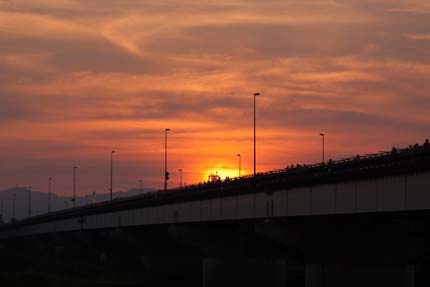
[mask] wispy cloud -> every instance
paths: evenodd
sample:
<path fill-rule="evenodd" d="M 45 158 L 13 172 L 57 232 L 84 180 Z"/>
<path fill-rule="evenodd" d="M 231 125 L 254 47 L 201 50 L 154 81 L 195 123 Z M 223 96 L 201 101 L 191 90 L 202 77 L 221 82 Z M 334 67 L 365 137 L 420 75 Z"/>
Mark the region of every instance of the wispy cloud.
<path fill-rule="evenodd" d="M 405 34 L 404 37 L 409 39 L 416 40 L 430 40 L 430 34 Z"/>
<path fill-rule="evenodd" d="M 75 1 L 22 0 L 0 2 L 0 154 L 8 164 L 0 166 L 0 172 L 11 179 L 0 183 L 6 187 L 14 185 L 20 180 L 13 174 L 42 185 L 53 169 L 66 182 L 69 167 L 76 164 L 88 169 L 81 183 L 81 192 L 106 189 L 107 156 L 112 149 L 118 150 L 118 188 L 125 189 L 133 185 L 143 175 L 149 186 L 159 186 L 162 173 L 163 129 L 171 127 L 169 160 L 172 170 L 180 168 L 187 171 L 187 182 L 203 180 L 211 167 L 235 169 L 235 154 L 240 152 L 244 158 L 244 168 L 252 163 L 252 92 L 259 91 L 263 95 L 258 98 L 259 169 L 264 170 L 302 161 L 313 161 L 319 158 L 319 132 L 326 131 L 328 142 L 327 152 L 333 157 L 372 151 L 420 140 L 428 134 L 430 78 L 429 33 L 428 3 L 416 0 L 264 1 L 170 1 L 158 2 L 114 1 Z M 60 180 L 56 183 L 67 189 L 69 184 Z"/>
<path fill-rule="evenodd" d="M 62 39 L 71 37 L 75 38 L 90 37 L 95 36 L 95 33 L 89 28 L 76 22 L 51 16 L 44 14 L 27 13 L 17 12 L 4 12 L 0 11 L 0 32 L 4 35 L 14 35 L 26 37 Z"/>

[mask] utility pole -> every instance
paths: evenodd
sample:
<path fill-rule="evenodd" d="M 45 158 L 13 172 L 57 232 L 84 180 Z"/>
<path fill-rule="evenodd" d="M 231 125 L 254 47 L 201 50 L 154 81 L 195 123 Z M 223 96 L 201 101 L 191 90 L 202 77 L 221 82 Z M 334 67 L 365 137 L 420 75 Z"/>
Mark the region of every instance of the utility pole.
<path fill-rule="evenodd" d="M 254 95 L 254 179 L 256 175 L 256 97 L 260 95 L 260 93 L 256 93 L 252 94 Z"/>
<path fill-rule="evenodd" d="M 164 191 L 167 191 L 167 182 L 169 179 L 169 174 L 167 170 L 167 134 L 169 130 L 171 129 L 167 128 L 165 130 L 165 174 L 164 187 Z"/>
<path fill-rule="evenodd" d="M 32 186 L 29 186 L 28 189 L 28 215 L 30 218 L 31 214 L 31 194 Z"/>
<path fill-rule="evenodd" d="M 13 196 L 13 219 L 16 219 L 16 193 L 14 193 Z"/>
<path fill-rule="evenodd" d="M 74 165 L 73 172 L 73 200 L 72 198 L 73 204 L 73 208 L 77 207 L 76 206 L 76 169 L 79 167 L 75 166 Z"/>
<path fill-rule="evenodd" d="M 3 209 L 4 205 L 3 207 L 4 202 L 2 198 L 1 203 L 1 211 L 0 218 L 3 219 Z"/>
<path fill-rule="evenodd" d="M 115 152 L 116 151 L 111 151 L 111 168 L 110 185 L 110 201 L 114 200 L 113 199 L 113 155 Z"/>
<path fill-rule="evenodd" d="M 320 135 L 322 138 L 322 163 L 325 163 L 325 135 L 324 133 L 320 133 Z"/>
<path fill-rule="evenodd" d="M 52 180 L 51 176 L 48 180 L 48 214 L 51 210 L 51 184 Z"/>
<path fill-rule="evenodd" d="M 237 156 L 239 159 L 239 171 L 238 174 L 240 178 L 241 176 L 241 154 L 237 154 Z"/>

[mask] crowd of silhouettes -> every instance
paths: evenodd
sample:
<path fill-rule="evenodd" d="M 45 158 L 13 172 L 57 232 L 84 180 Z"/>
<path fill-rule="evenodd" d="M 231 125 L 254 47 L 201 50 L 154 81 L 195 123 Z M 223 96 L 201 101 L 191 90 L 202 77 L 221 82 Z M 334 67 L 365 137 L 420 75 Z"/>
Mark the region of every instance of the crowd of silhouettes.
<path fill-rule="evenodd" d="M 335 161 L 330 159 L 326 162 L 322 162 L 315 164 L 302 164 L 288 165 L 285 169 L 281 170 L 264 173 L 259 173 L 256 175 L 257 179 L 269 175 L 282 175 L 286 176 L 290 175 L 305 174 L 325 172 L 331 172 L 337 170 L 354 169 L 358 169 L 362 167 L 366 167 L 385 162 L 389 162 L 396 159 L 400 155 L 404 154 L 408 155 L 412 153 L 429 152 L 430 148 L 429 140 L 427 138 L 422 145 L 417 144 L 408 146 L 410 147 L 400 149 L 393 147 L 391 151 L 374 154 L 364 155 L 357 155 L 353 157 Z M 203 189 L 214 185 L 229 184 L 236 182 L 255 182 L 256 179 L 251 175 L 233 178 L 228 177 L 224 180 L 219 179 L 212 182 L 206 182 L 186 187 L 184 191 L 188 190 Z"/>

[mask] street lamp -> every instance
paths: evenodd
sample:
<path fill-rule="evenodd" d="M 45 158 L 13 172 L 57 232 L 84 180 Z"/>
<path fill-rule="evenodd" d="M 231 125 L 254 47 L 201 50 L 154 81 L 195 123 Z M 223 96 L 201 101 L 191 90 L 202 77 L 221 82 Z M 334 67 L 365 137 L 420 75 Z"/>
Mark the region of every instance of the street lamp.
<path fill-rule="evenodd" d="M 116 151 L 111 151 L 111 168 L 110 185 L 110 199 L 112 202 L 113 198 L 113 155 L 115 152 Z"/>
<path fill-rule="evenodd" d="M 255 93 L 253 94 L 254 98 L 254 178 L 256 175 L 256 97 L 260 95 L 260 93 Z"/>
<path fill-rule="evenodd" d="M 239 162 L 239 177 L 241 177 L 241 154 L 237 154 L 237 155 Z"/>
<path fill-rule="evenodd" d="M 31 192 L 32 186 L 29 186 L 28 189 L 28 215 L 30 218 L 31 214 Z"/>
<path fill-rule="evenodd" d="M 76 166 L 74 166 L 73 171 L 73 200 L 72 198 L 73 204 L 73 208 L 77 207 L 76 206 L 76 171 L 78 167 Z"/>
<path fill-rule="evenodd" d="M 322 163 L 325 163 L 325 135 L 324 133 L 320 133 L 320 135 L 322 138 Z"/>
<path fill-rule="evenodd" d="M 165 176 L 164 187 L 164 191 L 167 191 L 167 182 L 169 179 L 169 174 L 167 170 L 167 134 L 169 130 L 171 129 L 167 128 L 165 130 Z"/>
<path fill-rule="evenodd" d="M 180 189 L 182 189 L 182 169 L 177 170 L 180 172 Z"/>
<path fill-rule="evenodd" d="M 140 178 L 139 182 L 140 184 L 140 193 L 144 192 L 143 191 L 143 182 Z"/>
<path fill-rule="evenodd" d="M 51 183 L 53 179 L 50 177 L 48 180 L 48 213 L 50 212 L 51 208 Z"/>
<path fill-rule="evenodd" d="M 14 193 L 13 196 L 13 217 L 12 217 L 15 221 L 16 217 L 16 193 Z"/>

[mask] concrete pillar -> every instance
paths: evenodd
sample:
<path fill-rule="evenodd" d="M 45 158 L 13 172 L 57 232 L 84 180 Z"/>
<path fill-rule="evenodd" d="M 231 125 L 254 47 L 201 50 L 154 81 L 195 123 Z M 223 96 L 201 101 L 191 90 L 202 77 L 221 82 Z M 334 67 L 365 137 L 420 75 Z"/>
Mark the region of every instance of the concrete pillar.
<path fill-rule="evenodd" d="M 176 278 L 181 278 L 186 284 L 184 285 L 192 285 L 186 280 L 190 280 L 194 283 L 200 284 L 201 280 L 202 261 L 201 257 L 183 256 L 160 256 L 142 255 L 139 259 L 142 269 L 146 274 L 152 278 L 162 278 L 159 280 L 170 280 L 174 281 L 179 279 Z M 164 286 L 163 284 L 159 283 Z"/>
<path fill-rule="evenodd" d="M 203 287 L 217 287 L 242 286 L 251 287 L 255 286 L 276 287 L 286 287 L 286 261 L 282 259 L 236 259 L 219 259 L 207 258 L 203 260 Z"/>
<path fill-rule="evenodd" d="M 323 266 L 318 264 L 307 264 L 305 268 L 305 287 L 323 287 L 323 280 L 324 282 L 323 273 Z"/>
<path fill-rule="evenodd" d="M 100 264 L 104 264 L 108 262 L 108 254 L 105 252 L 103 252 L 99 254 L 99 262 Z"/>
<path fill-rule="evenodd" d="M 307 264 L 305 270 L 305 277 L 306 287 L 324 287 L 328 286 L 333 287 L 341 287 L 345 286 L 354 287 L 378 287 L 382 286 L 399 287 L 414 287 L 415 275 L 415 269 L 413 265 L 384 265 L 358 266 L 336 265 L 325 265 Z"/>

